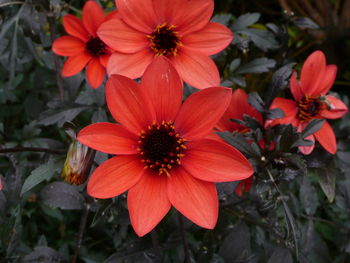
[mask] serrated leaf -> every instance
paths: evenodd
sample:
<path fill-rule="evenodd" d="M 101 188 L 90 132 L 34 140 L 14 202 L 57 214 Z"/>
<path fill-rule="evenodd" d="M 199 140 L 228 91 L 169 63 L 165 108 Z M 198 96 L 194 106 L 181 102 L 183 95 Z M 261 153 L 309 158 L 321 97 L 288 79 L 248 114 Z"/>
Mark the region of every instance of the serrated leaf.
<path fill-rule="evenodd" d="M 251 94 L 250 92 L 248 99 L 248 103 L 258 111 L 261 113 L 263 113 L 265 110 L 265 104 L 263 100 L 261 98 L 257 92 L 252 92 Z"/>
<path fill-rule="evenodd" d="M 282 89 L 283 88 L 289 84 L 289 79 L 292 73 L 292 69 L 295 63 L 290 63 L 281 67 L 273 74 L 271 82 L 271 90 L 268 94 L 267 98 L 266 99 L 266 104 L 269 108 L 273 100 Z"/>
<path fill-rule="evenodd" d="M 244 74 L 253 73 L 258 74 L 266 72 L 268 72 L 270 68 L 272 68 L 276 65 L 276 61 L 272 59 L 269 59 L 265 57 L 261 58 L 259 58 L 255 59 L 240 67 L 235 73 L 238 74 Z"/>
<path fill-rule="evenodd" d="M 336 173 L 335 169 L 319 168 L 321 169 L 316 169 L 316 173 L 318 180 L 319 183 L 325 195 L 326 195 L 329 202 L 333 202 L 335 197 L 336 174 Z"/>
<path fill-rule="evenodd" d="M 55 182 L 48 185 L 43 188 L 40 195 L 43 200 L 45 204 L 55 208 L 59 208 L 64 210 L 68 210 L 83 209 L 84 207 L 84 198 L 78 190 L 77 186 L 70 185 L 66 183 L 62 182 Z"/>
<path fill-rule="evenodd" d="M 46 180 L 46 181 L 50 180 L 55 173 L 61 169 L 62 169 L 63 164 L 63 160 L 58 160 L 60 161 L 50 159 L 48 163 L 42 165 L 33 170 L 29 176 L 25 180 L 21 190 L 21 195 L 22 195 L 37 185 Z"/>
<path fill-rule="evenodd" d="M 259 20 L 261 15 L 258 13 L 247 13 L 238 17 L 236 21 L 234 23 L 232 27 L 231 26 L 232 31 L 236 31 L 244 29 L 249 26 L 255 23 Z"/>
<path fill-rule="evenodd" d="M 280 46 L 279 45 L 273 34 L 270 31 L 257 29 L 253 28 L 248 28 L 246 29 L 238 32 L 240 33 L 248 36 L 250 39 L 255 45 L 257 47 L 263 51 L 266 52 L 271 49 L 276 49 Z"/>

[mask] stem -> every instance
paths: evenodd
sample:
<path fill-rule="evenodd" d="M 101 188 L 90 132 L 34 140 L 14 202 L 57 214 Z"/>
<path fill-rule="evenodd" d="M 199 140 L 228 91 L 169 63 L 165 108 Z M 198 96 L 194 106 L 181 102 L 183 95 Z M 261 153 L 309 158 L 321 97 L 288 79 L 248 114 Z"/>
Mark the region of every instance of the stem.
<path fill-rule="evenodd" d="M 81 246 L 85 228 L 86 228 L 87 220 L 90 208 L 90 204 L 88 203 L 85 204 L 85 209 L 83 213 L 81 218 L 79 230 L 77 242 L 76 243 L 75 252 L 72 259 L 71 263 L 76 263 L 80 252 Z"/>
<path fill-rule="evenodd" d="M 66 150 L 62 149 L 50 149 L 46 148 L 28 147 L 16 147 L 14 148 L 0 148 L 0 154 L 3 153 L 20 152 L 27 152 L 25 151 L 34 152 L 42 152 L 54 154 L 65 154 L 66 152 Z"/>
<path fill-rule="evenodd" d="M 181 214 L 179 214 L 178 217 L 179 222 L 180 226 L 181 236 L 184 249 L 184 262 L 186 263 L 190 263 L 189 249 L 188 244 L 186 237 L 186 235 L 184 227 L 183 219 Z"/>
<path fill-rule="evenodd" d="M 65 99 L 64 98 L 64 93 L 63 82 L 62 78 L 60 74 L 60 65 L 58 57 L 56 54 L 53 54 L 55 67 L 56 75 L 56 80 L 57 86 L 59 90 L 61 100 Z M 51 41 L 53 43 L 55 39 L 55 21 L 54 14 L 50 13 L 48 13 L 47 18 L 49 26 Z"/>

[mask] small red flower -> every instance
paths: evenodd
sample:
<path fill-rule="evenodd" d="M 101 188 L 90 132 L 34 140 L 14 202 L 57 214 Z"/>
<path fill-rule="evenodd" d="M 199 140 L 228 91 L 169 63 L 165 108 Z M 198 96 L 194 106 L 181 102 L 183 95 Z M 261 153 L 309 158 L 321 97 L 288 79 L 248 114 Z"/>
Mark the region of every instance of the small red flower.
<path fill-rule="evenodd" d="M 117 17 L 116 12 L 113 12 L 107 16 L 104 16 L 103 11 L 99 5 L 91 0 L 84 5 L 83 10 L 82 21 L 78 18 L 70 14 L 63 16 L 63 25 L 69 36 L 63 36 L 55 40 L 52 47 L 53 52 L 62 56 L 68 56 L 68 58 L 64 64 L 62 71 L 62 76 L 69 77 L 78 73 L 86 66 L 87 79 L 92 88 L 98 88 L 102 83 L 105 77 L 106 71 L 106 65 L 112 50 L 97 36 L 96 31 L 103 22 L 109 19 Z"/>
<path fill-rule="evenodd" d="M 263 120 L 262 115 L 254 108 L 248 103 L 248 96 L 242 89 L 238 89 L 233 92 L 230 104 L 226 111 L 222 117 L 217 124 L 216 127 L 219 131 L 225 131 L 234 132 L 245 133 L 250 131 L 250 129 L 242 125 L 232 121 L 232 119 L 236 119 L 243 120 L 243 116 L 247 115 L 252 118 L 254 118 L 262 124 Z M 244 192 L 248 192 L 253 184 L 253 176 L 248 178 L 241 181 L 236 187 L 235 192 L 238 196 L 242 196 Z M 263 139 L 259 144 L 260 147 L 265 148 L 265 143 Z"/>
<path fill-rule="evenodd" d="M 211 229 L 215 226 L 218 214 L 218 199 L 214 182 L 241 180 L 251 176 L 253 170 L 247 159 L 236 149 L 222 142 L 205 138 L 211 133 L 215 125 L 228 106 L 231 98 L 231 90 L 223 87 L 213 87 L 194 93 L 182 105 L 182 82 L 176 70 L 166 58 L 158 57 L 146 70 L 140 85 L 125 76 L 112 75 L 107 83 L 106 90 L 107 105 L 114 119 L 121 124 L 103 123 L 96 123 L 82 129 L 78 135 L 78 139 L 81 143 L 99 151 L 117 155 L 101 165 L 94 171 L 89 180 L 87 190 L 90 195 L 97 198 L 109 198 L 119 195 L 128 190 L 127 199 L 131 223 L 137 234 L 143 236 L 152 230 L 167 213 L 172 205 L 189 219 L 200 226 Z"/>
<path fill-rule="evenodd" d="M 112 55 L 107 68 L 109 74 L 120 74 L 132 78 L 139 78 L 155 57 L 165 55 L 173 64 L 183 80 L 195 87 L 200 89 L 220 85 L 220 76 L 217 68 L 210 56 L 223 50 L 233 40 L 232 32 L 226 27 L 216 22 L 209 22 L 214 9 L 214 0 L 208 0 L 128 0 L 117 0 L 116 4 L 120 17 L 104 23 L 98 30 L 98 36 L 117 52 Z"/>
<path fill-rule="evenodd" d="M 344 103 L 335 97 L 327 94 L 335 80 L 337 69 L 336 65 L 326 65 L 326 59 L 323 51 L 314 51 L 306 60 L 301 71 L 300 84 L 296 77 L 296 73 L 293 72 L 290 82 L 290 87 L 294 100 L 280 98 L 276 98 L 271 105 L 271 109 L 278 108 L 283 110 L 285 114 L 284 118 L 273 120 L 270 125 L 283 124 L 291 124 L 296 127 L 301 132 L 312 119 L 335 119 L 340 118 L 345 115 L 348 109 Z M 336 137 L 329 123 L 325 121 L 322 127 L 316 132 L 308 137 L 307 139 L 315 141 L 315 137 L 323 148 L 332 154 L 336 154 Z M 303 154 L 309 154 L 314 150 L 314 145 L 298 147 Z"/>

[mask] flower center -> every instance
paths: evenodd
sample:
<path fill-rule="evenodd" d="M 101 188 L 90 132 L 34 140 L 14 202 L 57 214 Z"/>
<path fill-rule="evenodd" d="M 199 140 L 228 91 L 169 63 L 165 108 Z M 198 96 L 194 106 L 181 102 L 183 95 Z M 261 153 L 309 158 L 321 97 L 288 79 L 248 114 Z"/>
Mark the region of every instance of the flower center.
<path fill-rule="evenodd" d="M 168 26 L 166 22 L 162 24 L 158 25 L 155 29 L 151 34 L 147 36 L 150 40 L 150 48 L 154 51 L 156 56 L 172 56 L 170 55 L 176 56 L 178 47 L 182 45 L 177 31 L 175 31 L 176 26 L 172 25 Z"/>
<path fill-rule="evenodd" d="M 85 47 L 87 51 L 90 55 L 94 57 L 98 57 L 106 54 L 106 44 L 99 39 L 101 38 L 95 37 L 90 37 L 90 39 L 86 42 L 86 46 Z"/>
<path fill-rule="evenodd" d="M 137 149 L 140 153 L 141 157 L 141 161 L 146 164 L 145 169 L 149 168 L 158 171 L 160 175 L 164 173 L 169 176 L 169 170 L 181 164 L 180 158 L 184 156 L 184 151 L 188 148 L 184 145 L 186 140 L 181 138 L 179 134 L 176 132 L 172 122 L 170 121 L 167 122 L 163 121 L 160 125 L 155 122 L 149 126 L 147 132 L 143 131 L 139 134 L 138 149 Z"/>
<path fill-rule="evenodd" d="M 319 112 L 323 109 L 325 105 L 323 101 L 321 101 L 319 97 L 308 96 L 306 95 L 297 103 L 298 107 L 298 116 L 301 121 L 306 122 L 310 120 L 319 114 Z"/>

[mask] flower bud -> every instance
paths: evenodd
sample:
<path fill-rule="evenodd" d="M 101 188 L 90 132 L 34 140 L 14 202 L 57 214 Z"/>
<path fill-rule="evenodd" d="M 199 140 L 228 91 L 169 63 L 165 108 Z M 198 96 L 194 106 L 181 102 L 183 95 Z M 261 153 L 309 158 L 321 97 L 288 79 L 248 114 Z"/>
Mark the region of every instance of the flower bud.
<path fill-rule="evenodd" d="M 88 147 L 79 143 L 76 139 L 75 124 L 66 122 L 64 125 L 65 131 L 72 141 L 69 147 L 63 169 L 61 174 L 64 179 L 72 184 L 78 185 L 83 184 L 86 180 L 91 169 L 92 165 L 95 155 L 95 150 Z"/>
<path fill-rule="evenodd" d="M 79 185 L 85 182 L 90 171 L 93 161 L 95 155 L 95 151 L 79 143 L 78 141 L 74 140 L 70 145 L 68 151 L 65 163 L 62 172 L 62 176 L 64 179 L 72 184 Z"/>

